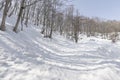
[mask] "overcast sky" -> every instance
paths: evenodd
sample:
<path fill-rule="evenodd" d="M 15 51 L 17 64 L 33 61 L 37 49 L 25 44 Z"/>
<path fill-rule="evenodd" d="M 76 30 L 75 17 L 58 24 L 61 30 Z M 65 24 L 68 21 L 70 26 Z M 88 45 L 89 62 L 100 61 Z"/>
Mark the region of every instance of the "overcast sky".
<path fill-rule="evenodd" d="M 98 17 L 108 19 L 115 20 L 113 19 L 118 20 L 120 20 L 120 0 L 73 0 L 73 2 L 72 2 L 75 6 L 75 8 L 79 9 L 80 13 L 85 16 L 94 17 Z"/>

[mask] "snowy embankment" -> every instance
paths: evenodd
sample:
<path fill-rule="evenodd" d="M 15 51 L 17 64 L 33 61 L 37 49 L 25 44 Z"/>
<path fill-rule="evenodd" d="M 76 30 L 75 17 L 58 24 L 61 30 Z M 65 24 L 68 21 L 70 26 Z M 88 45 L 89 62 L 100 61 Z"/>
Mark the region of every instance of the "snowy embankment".
<path fill-rule="evenodd" d="M 120 80 L 120 44 L 119 42 L 114 44 L 107 40 L 97 39 L 93 37 L 94 38 L 85 38 L 82 40 L 77 44 L 74 43 L 56 34 L 53 35 L 55 35 L 53 39 L 51 39 L 43 38 L 41 34 L 40 35 L 40 30 L 36 27 L 31 25 L 26 29 L 24 31 L 20 32 L 17 34 L 9 30 L 5 32 L 0 31 L 0 80 Z M 8 26 L 10 27 L 9 23 Z"/>

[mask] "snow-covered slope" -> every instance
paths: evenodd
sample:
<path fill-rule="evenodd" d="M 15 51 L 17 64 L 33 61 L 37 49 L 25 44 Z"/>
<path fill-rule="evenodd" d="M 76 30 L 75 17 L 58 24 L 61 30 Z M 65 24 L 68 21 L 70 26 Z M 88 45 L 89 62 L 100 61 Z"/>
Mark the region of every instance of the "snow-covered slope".
<path fill-rule="evenodd" d="M 47 39 L 42 37 L 38 28 L 36 27 L 28 26 L 30 27 L 24 30 L 24 31 L 17 34 L 11 31 L 4 32 L 0 31 L 0 80 L 120 80 L 120 43 L 113 44 L 109 41 L 100 39 L 93 38 L 89 38 L 81 40 L 78 44 L 76 44 L 70 41 L 65 39 L 61 36 L 54 34 L 55 35 L 53 39 Z"/>
<path fill-rule="evenodd" d="M 120 44 L 119 42 L 114 44 L 107 40 L 98 39 L 93 37 L 89 38 L 85 38 L 82 40 L 77 44 L 74 43 L 62 37 L 55 33 L 53 39 L 51 39 L 43 38 L 41 34 L 40 33 L 40 29 L 37 27 L 30 25 L 28 28 L 21 32 L 17 34 L 8 29 L 8 31 L 4 32 L 0 31 L 0 80 L 120 80 Z M 11 25 L 7 24 L 9 28 L 10 26 Z"/>

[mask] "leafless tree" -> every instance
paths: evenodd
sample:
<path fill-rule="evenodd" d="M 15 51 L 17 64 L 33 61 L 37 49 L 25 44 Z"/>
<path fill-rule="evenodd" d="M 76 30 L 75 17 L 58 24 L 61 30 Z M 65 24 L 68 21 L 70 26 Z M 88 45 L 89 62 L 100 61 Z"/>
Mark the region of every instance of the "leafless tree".
<path fill-rule="evenodd" d="M 2 20 L 0 27 L 0 30 L 5 31 L 6 29 L 5 24 L 7 16 L 9 9 L 11 6 L 11 1 L 13 0 L 6 0 L 3 2 L 1 3 L 4 4 L 4 9 L 3 13 Z M 3 7 L 3 6 L 2 5 L 2 7 Z"/>

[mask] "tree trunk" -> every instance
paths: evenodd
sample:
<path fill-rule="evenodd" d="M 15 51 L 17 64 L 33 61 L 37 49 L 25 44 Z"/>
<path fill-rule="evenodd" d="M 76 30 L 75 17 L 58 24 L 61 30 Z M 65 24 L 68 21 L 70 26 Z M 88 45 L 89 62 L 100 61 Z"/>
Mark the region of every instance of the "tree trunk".
<path fill-rule="evenodd" d="M 25 0 L 22 0 L 20 10 L 18 16 L 17 21 L 13 30 L 15 32 L 17 32 L 18 27 L 21 17 L 23 13 L 24 6 Z"/>
<path fill-rule="evenodd" d="M 5 7 L 4 8 L 2 20 L 0 28 L 0 30 L 5 31 L 6 30 L 5 23 L 8 11 L 8 9 L 10 1 L 8 0 L 6 0 L 5 3 Z"/>

